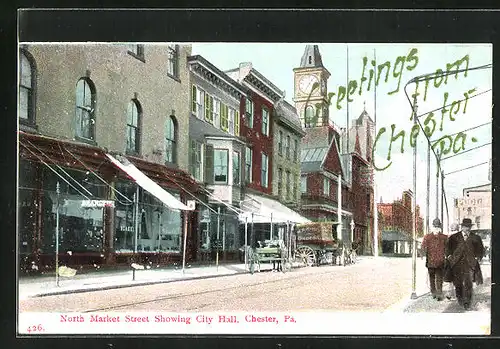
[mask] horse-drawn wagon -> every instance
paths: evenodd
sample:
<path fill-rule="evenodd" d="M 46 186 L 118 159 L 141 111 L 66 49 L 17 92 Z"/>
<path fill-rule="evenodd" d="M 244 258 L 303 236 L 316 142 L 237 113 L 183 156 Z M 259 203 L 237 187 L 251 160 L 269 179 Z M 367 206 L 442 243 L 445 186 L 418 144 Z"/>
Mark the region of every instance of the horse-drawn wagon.
<path fill-rule="evenodd" d="M 295 245 L 294 260 L 299 263 L 305 266 L 309 266 L 325 264 L 346 264 L 350 259 L 349 247 L 344 242 L 336 240 L 338 222 L 312 222 L 297 225 L 295 235 Z"/>

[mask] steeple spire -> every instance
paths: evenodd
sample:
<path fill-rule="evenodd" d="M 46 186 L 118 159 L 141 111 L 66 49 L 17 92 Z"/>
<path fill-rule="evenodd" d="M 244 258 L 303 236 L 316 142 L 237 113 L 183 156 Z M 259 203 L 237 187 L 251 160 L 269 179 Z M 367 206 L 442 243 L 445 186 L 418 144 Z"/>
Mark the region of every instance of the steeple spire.
<path fill-rule="evenodd" d="M 318 45 L 306 45 L 306 47 L 303 55 L 301 59 L 301 63 L 300 66 L 301 68 L 312 67 L 323 67 L 322 59 L 320 54 Z"/>

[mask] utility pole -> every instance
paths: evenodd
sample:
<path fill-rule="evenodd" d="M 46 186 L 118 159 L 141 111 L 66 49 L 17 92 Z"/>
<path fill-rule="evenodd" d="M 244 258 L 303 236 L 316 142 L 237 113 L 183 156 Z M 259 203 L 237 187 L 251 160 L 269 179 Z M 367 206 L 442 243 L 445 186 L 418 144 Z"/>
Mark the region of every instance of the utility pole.
<path fill-rule="evenodd" d="M 378 221 L 378 217 L 377 194 L 378 196 L 375 174 L 375 170 L 373 167 L 373 191 L 374 195 L 373 202 L 374 207 L 373 210 L 374 218 L 373 222 L 374 250 L 374 257 L 377 258 L 379 254 L 379 240 Z M 374 73 L 374 82 L 375 80 L 374 87 L 374 122 L 375 136 L 377 133 L 377 117 L 376 119 L 377 112 L 377 108 L 376 77 L 377 73 Z M 376 63 L 376 52 L 374 48 L 374 60 Z M 375 160 L 374 158 L 375 154 L 373 154 L 372 159 L 373 165 Z"/>
<path fill-rule="evenodd" d="M 59 229 L 59 222 L 60 200 L 60 185 L 59 181 L 57 181 L 56 186 L 57 203 L 56 204 L 56 234 L 55 239 L 56 237 L 55 256 L 55 261 L 56 281 L 56 285 L 58 288 L 59 284 Z"/>
<path fill-rule="evenodd" d="M 437 155 L 437 159 L 436 180 L 436 200 L 435 217 L 437 218 L 439 215 L 439 177 L 441 165 L 441 155 L 438 151 Z"/>
<path fill-rule="evenodd" d="M 444 233 L 444 203 L 445 197 L 444 186 L 444 173 L 442 169 L 441 172 L 441 222 L 443 230 Z"/>
<path fill-rule="evenodd" d="M 426 198 L 426 217 L 425 232 L 427 235 L 430 231 L 430 162 L 431 156 L 430 158 L 431 148 L 430 144 L 428 141 L 427 154 L 427 177 Z"/>
<path fill-rule="evenodd" d="M 137 257 L 137 244 L 138 240 L 139 220 L 139 187 L 140 186 L 136 185 L 136 192 L 134 195 L 134 204 L 135 202 L 134 209 L 134 228 L 135 234 L 134 243 L 134 263 L 137 263 L 136 259 Z M 135 281 L 135 276 L 136 268 L 134 267 L 132 268 L 133 274 L 133 281 Z"/>
<path fill-rule="evenodd" d="M 416 177 L 417 155 L 417 143 L 416 141 L 413 150 L 413 224 L 412 255 L 412 290 L 411 299 L 417 299 L 416 290 L 416 261 L 417 257 L 416 235 L 416 227 L 417 223 L 416 210 L 416 198 L 417 194 L 416 187 Z M 417 94 L 415 90 L 413 105 L 413 116 L 414 126 L 418 125 L 417 118 Z"/>
<path fill-rule="evenodd" d="M 220 236 L 220 205 L 218 206 L 217 215 L 217 229 L 216 248 L 216 269 L 218 272 L 219 258 L 219 250 L 220 240 L 219 242 Z"/>

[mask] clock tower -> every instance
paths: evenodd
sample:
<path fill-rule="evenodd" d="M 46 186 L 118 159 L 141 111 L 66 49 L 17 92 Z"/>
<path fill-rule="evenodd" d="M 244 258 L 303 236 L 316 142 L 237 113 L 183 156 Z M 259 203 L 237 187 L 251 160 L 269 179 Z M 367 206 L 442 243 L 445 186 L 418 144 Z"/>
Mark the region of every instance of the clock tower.
<path fill-rule="evenodd" d="M 300 67 L 293 69 L 294 73 L 294 100 L 296 109 L 300 116 L 301 123 L 304 128 L 320 127 L 329 125 L 329 108 L 327 94 L 327 81 L 330 76 L 329 71 L 323 66 L 321 56 L 318 45 L 306 45 L 304 53 L 301 59 Z"/>

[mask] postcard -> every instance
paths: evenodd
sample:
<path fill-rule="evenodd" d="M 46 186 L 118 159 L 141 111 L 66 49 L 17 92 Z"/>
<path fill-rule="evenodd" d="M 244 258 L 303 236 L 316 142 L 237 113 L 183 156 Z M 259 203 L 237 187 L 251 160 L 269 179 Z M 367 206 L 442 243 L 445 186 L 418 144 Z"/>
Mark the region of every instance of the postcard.
<path fill-rule="evenodd" d="M 18 335 L 124 334 L 381 335 L 490 335 L 491 289 L 491 235 L 492 45 L 473 43 L 247 43 L 151 42 L 18 42 L 18 147 L 19 165 L 17 213 Z"/>

